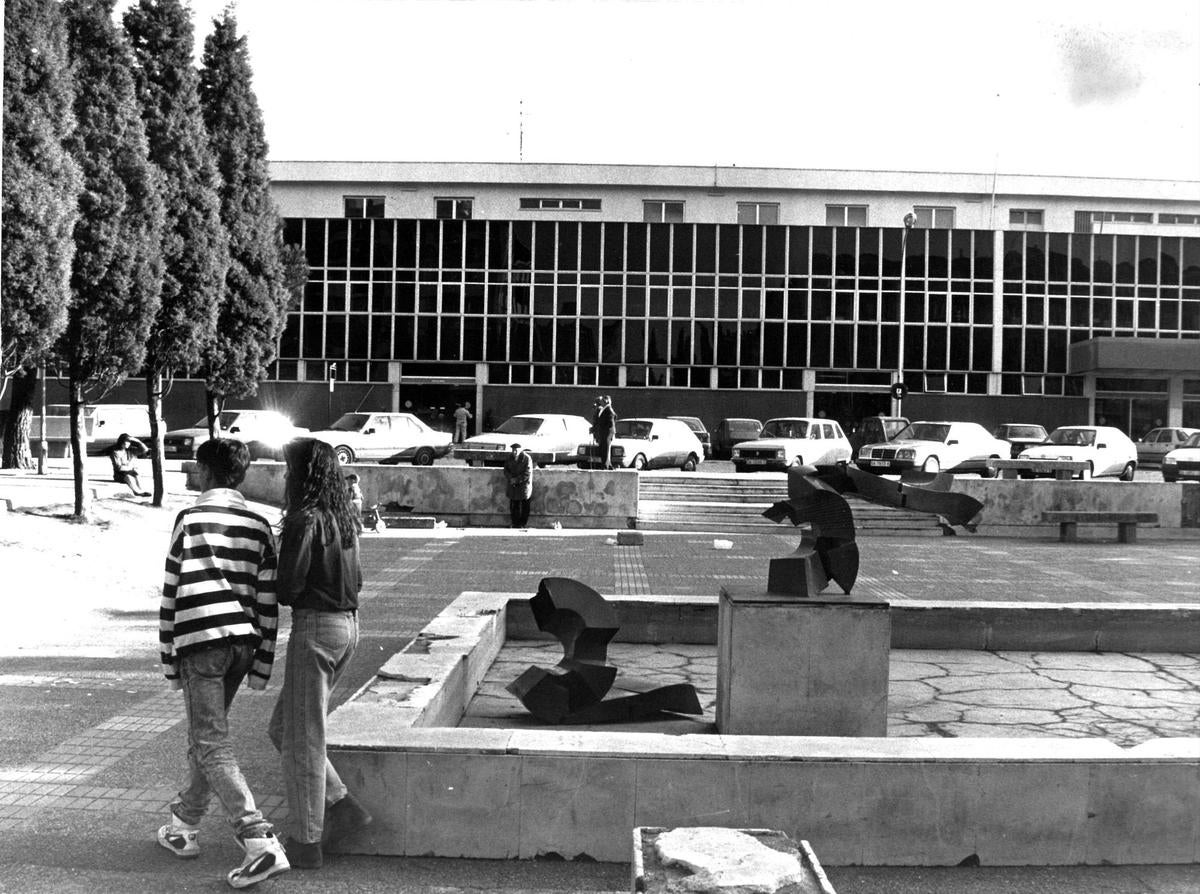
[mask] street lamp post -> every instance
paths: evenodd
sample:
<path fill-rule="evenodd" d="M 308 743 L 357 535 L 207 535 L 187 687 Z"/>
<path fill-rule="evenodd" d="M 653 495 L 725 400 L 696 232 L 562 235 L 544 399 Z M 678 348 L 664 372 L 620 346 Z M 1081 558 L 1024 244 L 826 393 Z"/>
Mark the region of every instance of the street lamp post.
<path fill-rule="evenodd" d="M 903 218 L 904 229 L 902 239 L 898 316 L 899 322 L 897 354 L 897 370 L 894 384 L 903 384 L 905 361 L 906 280 L 907 254 L 907 242 L 910 232 L 917 222 L 917 218 L 914 212 L 910 211 Z M 898 416 L 902 415 L 902 396 L 896 396 L 904 389 L 893 389 L 893 415 Z"/>

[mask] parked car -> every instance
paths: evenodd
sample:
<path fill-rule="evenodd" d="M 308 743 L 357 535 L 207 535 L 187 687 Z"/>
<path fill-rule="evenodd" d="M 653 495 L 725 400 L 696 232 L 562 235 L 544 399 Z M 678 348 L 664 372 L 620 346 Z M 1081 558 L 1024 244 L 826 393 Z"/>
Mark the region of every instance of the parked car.
<path fill-rule="evenodd" d="M 759 437 L 762 430 L 762 422 L 755 418 L 722 418 L 711 433 L 712 458 L 728 459 L 731 455 L 733 445 L 743 441 L 753 440 Z"/>
<path fill-rule="evenodd" d="M 631 468 L 636 470 L 677 467 L 685 471 L 694 471 L 704 458 L 703 446 L 689 426 L 678 419 L 664 418 L 623 418 L 616 422 L 610 457 L 613 468 Z M 578 447 L 577 460 L 581 468 L 594 468 L 600 466 L 599 447 L 592 442 Z"/>
<path fill-rule="evenodd" d="M 934 472 L 944 471 L 955 472 L 976 471 L 983 477 L 992 477 L 995 473 L 987 467 L 987 460 L 1010 457 L 1010 446 L 1008 442 L 994 437 L 981 425 L 971 422 L 941 421 L 917 421 L 911 423 L 890 441 L 863 445 L 855 463 L 863 470 L 878 473 L 898 473 L 912 469 Z"/>
<path fill-rule="evenodd" d="M 98 404 L 85 406 L 84 415 L 84 437 L 87 455 L 101 455 L 114 446 L 120 434 L 125 433 L 149 444 L 151 438 L 149 412 L 146 404 Z M 70 456 L 70 404 L 51 404 L 46 407 L 46 439 L 49 456 Z M 42 438 L 40 412 L 33 412 L 29 436 L 31 445 L 36 452 L 38 443 Z"/>
<path fill-rule="evenodd" d="M 1181 446 L 1190 438 L 1200 430 L 1195 428 L 1170 427 L 1154 428 L 1135 444 L 1139 464 L 1143 466 L 1150 465 L 1159 465 L 1167 453 Z"/>
<path fill-rule="evenodd" d="M 509 453 L 513 443 L 518 443 L 530 454 L 538 465 L 573 462 L 580 446 L 591 442 L 590 423 L 582 416 L 559 414 L 521 414 L 510 417 L 493 431 L 471 437 L 454 447 L 454 457 L 467 460 L 468 465 L 502 465 Z"/>
<path fill-rule="evenodd" d="M 373 460 L 393 464 L 409 460 L 415 465 L 431 465 L 435 459 L 446 455 L 451 450 L 451 434 L 434 430 L 411 413 L 356 412 L 344 414 L 327 429 L 312 432 L 310 436 L 333 446 L 340 462 L 344 464 L 362 460 Z"/>
<path fill-rule="evenodd" d="M 271 456 L 278 452 L 286 442 L 294 438 L 308 435 L 308 429 L 295 426 L 290 418 L 277 411 L 246 409 L 223 410 L 217 417 L 217 426 L 222 435 L 240 439 L 250 447 L 252 456 Z M 191 459 L 195 457 L 197 448 L 209 439 L 208 416 L 196 421 L 192 427 L 168 431 L 164 437 L 164 459 Z"/>
<path fill-rule="evenodd" d="M 734 445 L 731 458 L 736 472 L 763 470 L 782 470 L 794 465 L 810 465 L 820 467 L 832 467 L 846 463 L 853 457 L 850 443 L 838 423 L 828 419 L 803 417 L 782 417 L 766 421 L 759 438 Z"/>
<path fill-rule="evenodd" d="M 1017 458 L 1024 449 L 1046 443 L 1048 435 L 1044 427 L 1036 424 L 1014 423 L 1007 423 L 999 426 L 993 431 L 993 436 L 1009 442 L 1011 446 L 1010 458 Z"/>
<path fill-rule="evenodd" d="M 1175 482 L 1182 479 L 1187 480 L 1200 479 L 1200 431 L 1191 436 L 1184 443 L 1168 453 L 1163 457 L 1161 467 L 1163 482 Z"/>
<path fill-rule="evenodd" d="M 866 417 L 861 422 L 856 431 L 850 433 L 849 438 L 852 450 L 855 455 L 864 444 L 871 443 L 879 443 L 891 440 L 910 423 L 906 417 L 892 417 L 879 415 Z"/>
<path fill-rule="evenodd" d="M 702 420 L 697 417 L 691 416 L 670 416 L 669 418 L 678 420 L 683 422 L 691 429 L 703 446 L 705 459 L 711 458 L 712 453 L 712 448 L 710 434 L 706 428 Z"/>
<path fill-rule="evenodd" d="M 1133 480 L 1137 464 L 1137 453 L 1134 443 L 1119 429 L 1106 426 L 1066 426 L 1055 429 L 1050 435 L 1046 444 L 1024 450 L 1018 458 L 1060 460 L 1085 461 L 1090 465 L 1080 474 L 1083 479 L 1104 476 L 1117 476 L 1124 481 Z"/>

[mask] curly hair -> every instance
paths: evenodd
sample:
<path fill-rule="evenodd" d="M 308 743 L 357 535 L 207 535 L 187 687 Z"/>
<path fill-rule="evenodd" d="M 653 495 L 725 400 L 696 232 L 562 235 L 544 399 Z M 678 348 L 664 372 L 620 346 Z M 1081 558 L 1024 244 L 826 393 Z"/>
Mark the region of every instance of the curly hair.
<path fill-rule="evenodd" d="M 357 526 L 340 464 L 331 446 L 315 439 L 301 438 L 286 443 L 283 450 L 287 468 L 284 516 L 302 513 L 319 513 L 336 523 L 343 549 L 354 545 L 357 537 Z"/>

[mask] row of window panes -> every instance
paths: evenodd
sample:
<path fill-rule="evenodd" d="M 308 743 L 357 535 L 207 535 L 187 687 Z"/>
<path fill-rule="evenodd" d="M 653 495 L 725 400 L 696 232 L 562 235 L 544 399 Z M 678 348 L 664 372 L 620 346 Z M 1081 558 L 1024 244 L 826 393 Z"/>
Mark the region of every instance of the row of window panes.
<path fill-rule="evenodd" d="M 302 309 L 307 312 L 364 312 L 409 314 L 416 313 L 566 318 L 600 316 L 609 318 L 744 319 L 869 321 L 898 319 L 899 288 L 894 281 L 886 291 L 746 289 L 542 286 L 529 287 L 501 285 L 429 283 L 415 284 L 309 283 L 305 287 Z M 970 323 L 973 308 L 975 322 L 990 323 L 992 300 L 991 293 L 973 295 L 909 288 L 905 294 L 906 318 L 942 322 Z"/>
<path fill-rule="evenodd" d="M 523 197 L 519 201 L 519 207 L 523 209 L 544 210 L 601 210 L 601 199 Z"/>
<path fill-rule="evenodd" d="M 1006 295 L 1003 300 L 1002 320 L 1005 325 L 1069 327 L 1092 330 L 1097 336 L 1111 334 L 1111 328 L 1136 329 L 1138 335 L 1178 334 L 1200 335 L 1200 301 L 1114 299 L 1110 298 L 1022 296 Z"/>
<path fill-rule="evenodd" d="M 571 221 L 498 221 L 289 219 L 284 231 L 288 243 L 303 245 L 310 268 L 446 269 L 639 271 L 708 273 L 880 275 L 899 276 L 903 248 L 907 275 L 914 278 L 991 277 L 992 231 L 934 229 L 906 235 L 902 228 L 827 227 L 708 224 L 583 223 Z"/>
<path fill-rule="evenodd" d="M 292 315 L 280 341 L 281 359 L 339 359 L 533 362 L 698 365 L 822 367 L 849 369 L 889 369 L 897 364 L 898 324 L 877 325 L 781 323 L 750 324 L 610 322 L 596 320 L 539 322 L 427 317 L 349 316 Z M 991 367 L 991 327 L 905 325 L 904 332 L 906 359 L 915 368 L 970 370 Z"/>
<path fill-rule="evenodd" d="M 1200 285 L 1200 239 L 1175 236 L 1022 233 L 1009 231 L 1004 234 L 1003 273 L 1005 280 L 1142 283 L 1170 285 L 1175 284 Z"/>

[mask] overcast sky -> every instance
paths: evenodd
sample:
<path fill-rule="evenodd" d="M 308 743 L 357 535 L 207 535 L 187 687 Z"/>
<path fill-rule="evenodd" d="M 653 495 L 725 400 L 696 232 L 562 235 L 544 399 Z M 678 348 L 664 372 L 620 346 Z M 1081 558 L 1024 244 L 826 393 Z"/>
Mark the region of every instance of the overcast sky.
<path fill-rule="evenodd" d="M 1193 0 L 900 0 L 833 3 L 774 0 L 236 0 L 239 29 L 247 35 L 273 159 L 424 161 L 583 162 L 1028 173 L 1200 180 L 1200 4 Z M 227 0 L 191 0 L 199 43 Z"/>

